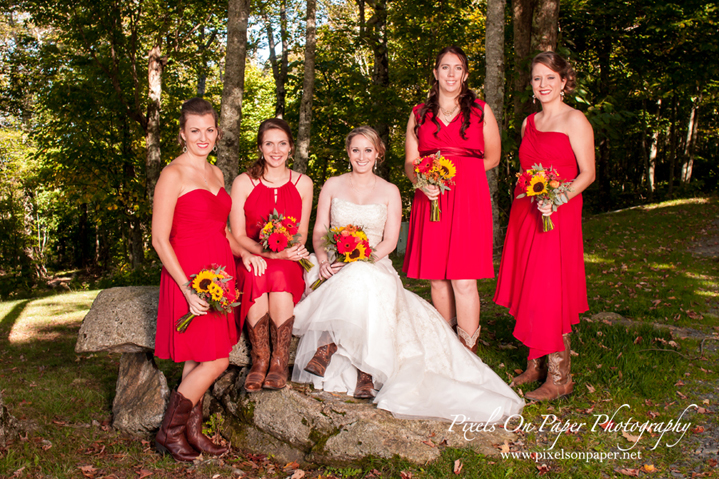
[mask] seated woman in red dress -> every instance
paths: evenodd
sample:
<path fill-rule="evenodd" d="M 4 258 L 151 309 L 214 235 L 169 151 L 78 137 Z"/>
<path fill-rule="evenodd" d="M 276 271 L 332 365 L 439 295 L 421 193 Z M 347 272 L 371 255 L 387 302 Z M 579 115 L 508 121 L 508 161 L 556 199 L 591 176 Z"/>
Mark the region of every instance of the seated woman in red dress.
<path fill-rule="evenodd" d="M 169 453 L 178 461 L 191 461 L 202 452 L 206 454 L 223 454 L 226 448 L 216 446 L 202 434 L 202 399 L 206 390 L 227 367 L 229 354 L 239 337 L 233 316 L 210 311 L 208 303 L 190 291 L 188 277 L 214 263 L 225 267 L 230 276 L 235 277 L 235 262 L 233 254 L 242 257 L 245 267 L 258 266 L 258 261 L 235 241 L 226 226 L 232 200 L 225 190 L 222 170 L 207 162 L 207 156 L 213 149 L 218 136 L 217 114 L 210 103 L 200 98 L 192 98 L 182 105 L 179 140 L 185 150 L 162 171 L 154 192 L 152 228 L 152 243 L 163 265 L 160 288 L 155 353 L 158 357 L 184 363 L 182 380 L 177 390 L 172 392 L 167 410 L 156 438 L 156 447 L 160 452 Z M 196 315 L 184 333 L 176 331 L 175 322 L 189 311 Z"/>
<path fill-rule="evenodd" d="M 266 266 L 264 274 L 257 276 L 246 268 L 238 268 L 238 285 L 242 294 L 242 303 L 237 312 L 239 328 L 247 320 L 247 332 L 251 347 L 252 366 L 245 381 L 245 388 L 249 393 L 265 389 L 280 389 L 285 387 L 289 372 L 288 364 L 294 317 L 294 305 L 300 300 L 304 290 L 303 270 L 298 261 L 310 256 L 305 247 L 312 204 L 313 184 L 309 177 L 292 171 L 287 166 L 287 160 L 294 151 L 294 143 L 289 125 L 284 120 L 273 118 L 262 122 L 258 131 L 257 141 L 259 157 L 249 169 L 234 180 L 231 194 L 233 202 L 230 218 L 232 233 L 240 244 L 255 255 L 261 255 Z M 274 210 L 286 217 L 292 217 L 298 225 L 299 243 L 280 252 L 266 252 L 258 241 L 264 222 Z M 272 348 L 270 359 L 270 335 Z"/>
<path fill-rule="evenodd" d="M 433 72 L 434 80 L 426 103 L 415 107 L 409 118 L 406 134 L 406 154 L 405 171 L 411 182 L 417 183 L 414 167 L 415 159 L 439 152 L 454 163 L 457 172 L 450 190 L 440 195 L 438 187 L 430 186 L 415 191 L 409 223 L 409 234 L 403 270 L 409 278 L 430 279 L 432 304 L 450 324 L 456 316 L 458 336 L 465 346 L 475 352 L 480 331 L 480 300 L 477 287 L 477 279 L 494 277 L 492 256 L 493 250 L 492 211 L 486 171 L 499 165 L 501 149 L 501 140 L 497 124 L 489 105 L 478 99 L 467 83 L 469 74 L 467 57 L 459 47 L 445 47 L 438 55 Z M 430 200 L 439 200 L 442 220 L 435 222 L 430 221 Z"/>
<path fill-rule="evenodd" d="M 571 347 L 570 342 L 571 325 L 579 323 L 579 314 L 588 310 L 584 265 L 581 218 L 582 210 L 582 193 L 595 179 L 595 160 L 593 130 L 583 113 L 563 103 L 564 95 L 575 87 L 575 73 L 565 59 L 553 52 L 544 52 L 534 57 L 531 67 L 531 83 L 535 100 L 539 99 L 543 111 L 531 115 L 523 122 L 519 155 L 522 171 L 530 169 L 537 163 L 546 168 L 553 167 L 563 179 L 572 180 L 568 201 L 553 212 L 551 204 L 538 203 L 536 209 L 527 196 L 513 200 L 495 297 L 495 303 L 509 308 L 516 321 L 514 336 L 530 348 L 527 369 L 513 380 L 512 386 L 547 379 L 537 390 L 525 394 L 526 398 L 537 401 L 552 400 L 572 393 L 574 384 L 570 372 Z M 555 229 L 544 232 L 542 227 L 542 215 L 551 215 Z M 515 199 L 522 192 L 518 184 L 514 192 Z"/>

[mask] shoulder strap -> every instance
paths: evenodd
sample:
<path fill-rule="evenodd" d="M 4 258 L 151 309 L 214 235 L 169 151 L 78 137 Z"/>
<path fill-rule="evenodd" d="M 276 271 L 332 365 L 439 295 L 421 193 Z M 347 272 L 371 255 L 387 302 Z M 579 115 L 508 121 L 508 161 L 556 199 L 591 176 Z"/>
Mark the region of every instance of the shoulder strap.
<path fill-rule="evenodd" d="M 253 188 L 257 186 L 255 183 L 254 179 L 252 177 L 248 172 L 247 175 L 253 187 Z"/>
<path fill-rule="evenodd" d="M 302 176 L 302 174 L 300 173 L 297 178 L 297 180 L 292 184 L 296 185 L 297 185 L 297 184 L 301 178 Z M 290 180 L 291 178 L 291 172 L 290 174 Z"/>

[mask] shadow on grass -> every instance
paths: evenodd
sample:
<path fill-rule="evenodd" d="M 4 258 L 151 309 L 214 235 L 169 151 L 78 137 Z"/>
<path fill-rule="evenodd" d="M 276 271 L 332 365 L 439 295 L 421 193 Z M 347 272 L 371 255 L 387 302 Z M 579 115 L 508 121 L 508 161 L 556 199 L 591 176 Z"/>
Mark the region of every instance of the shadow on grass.
<path fill-rule="evenodd" d="M 15 305 L 0 321 L 0 340 L 7 340 L 14 325 L 31 300 L 22 300 Z"/>

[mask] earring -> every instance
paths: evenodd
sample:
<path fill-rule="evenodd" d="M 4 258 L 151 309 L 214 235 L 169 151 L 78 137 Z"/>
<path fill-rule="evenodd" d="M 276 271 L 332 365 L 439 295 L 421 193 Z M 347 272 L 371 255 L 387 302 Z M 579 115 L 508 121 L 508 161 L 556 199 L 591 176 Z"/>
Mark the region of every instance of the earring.
<path fill-rule="evenodd" d="M 536 98 L 534 94 L 532 96 L 532 103 L 535 104 L 536 104 Z"/>
<path fill-rule="evenodd" d="M 378 171 L 378 164 L 376 159 L 375 162 L 373 166 L 373 173 L 375 173 L 375 175 Z"/>
<path fill-rule="evenodd" d="M 351 161 L 348 161 L 348 171 L 352 171 L 352 166 Z"/>
<path fill-rule="evenodd" d="M 563 100 L 565 96 L 565 92 L 563 88 L 560 92 L 560 95 Z"/>
<path fill-rule="evenodd" d="M 183 148 L 183 153 L 186 152 L 187 152 L 187 148 L 186 144 Z"/>
<path fill-rule="evenodd" d="M 217 151 L 217 144 L 215 144 L 212 151 L 215 152 Z"/>

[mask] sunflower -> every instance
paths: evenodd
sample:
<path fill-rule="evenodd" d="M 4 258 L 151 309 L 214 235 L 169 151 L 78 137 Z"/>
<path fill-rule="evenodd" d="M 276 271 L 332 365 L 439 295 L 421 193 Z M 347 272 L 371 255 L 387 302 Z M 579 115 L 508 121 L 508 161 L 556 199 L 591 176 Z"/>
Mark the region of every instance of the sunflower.
<path fill-rule="evenodd" d="M 354 249 L 354 250 L 348 253 L 345 253 L 345 258 L 344 262 L 348 263 L 357 261 L 367 259 L 368 255 L 364 244 L 359 242 Z"/>
<path fill-rule="evenodd" d="M 211 295 L 213 300 L 218 301 L 222 299 L 223 295 L 223 291 L 221 287 L 214 283 L 210 283 L 209 287 L 208 288 L 209 292 Z"/>
<path fill-rule="evenodd" d="M 449 160 L 443 157 L 439 159 L 440 170 L 443 177 L 447 179 L 452 179 L 456 174 L 456 168 L 454 164 Z"/>
<path fill-rule="evenodd" d="M 535 175 L 531 180 L 529 185 L 527 188 L 527 196 L 534 196 L 542 194 L 548 192 L 546 187 L 547 183 L 547 179 L 542 175 Z"/>
<path fill-rule="evenodd" d="M 192 287 L 198 292 L 208 292 L 208 288 L 212 283 L 216 276 L 215 274 L 208 270 L 204 270 L 196 275 L 192 283 Z"/>

